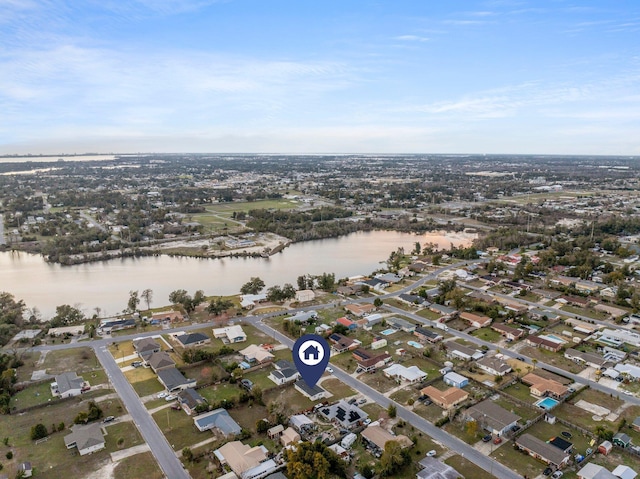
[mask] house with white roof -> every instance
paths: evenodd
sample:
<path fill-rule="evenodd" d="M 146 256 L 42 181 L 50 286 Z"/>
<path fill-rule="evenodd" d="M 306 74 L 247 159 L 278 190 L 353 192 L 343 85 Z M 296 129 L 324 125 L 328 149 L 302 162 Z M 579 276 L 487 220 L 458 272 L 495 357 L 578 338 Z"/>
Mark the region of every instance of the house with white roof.
<path fill-rule="evenodd" d="M 411 384 L 424 380 L 427 376 L 427 373 L 421 370 L 416 366 L 405 367 L 404 365 L 398 364 L 394 364 L 382 371 L 386 376 L 399 382 L 407 382 Z"/>
<path fill-rule="evenodd" d="M 236 325 L 220 328 L 214 328 L 213 333 L 215 338 L 220 339 L 226 344 L 234 343 L 243 342 L 247 340 L 247 336 L 240 325 Z"/>

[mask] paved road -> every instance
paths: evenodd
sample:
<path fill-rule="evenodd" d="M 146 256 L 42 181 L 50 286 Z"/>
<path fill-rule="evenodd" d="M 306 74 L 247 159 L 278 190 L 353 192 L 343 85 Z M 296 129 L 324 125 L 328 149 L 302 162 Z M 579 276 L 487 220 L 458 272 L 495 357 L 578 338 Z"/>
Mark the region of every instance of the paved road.
<path fill-rule="evenodd" d="M 478 466 L 494 475 L 499 479 L 518 479 L 520 476 L 498 462 L 484 455 L 479 451 L 455 437 L 442 430 L 418 415 L 406 409 L 401 405 L 389 399 L 379 392 L 357 379 L 351 376 L 335 365 L 331 365 L 334 371 L 333 375 L 338 379 L 360 393 L 365 395 L 381 406 L 386 408 L 391 403 L 396 405 L 398 416 L 443 445 L 458 453 Z M 265 333 L 292 349 L 294 341 L 262 322 L 261 317 L 250 318 L 250 323 Z"/>
<path fill-rule="evenodd" d="M 625 395 L 621 392 L 603 385 L 599 383 L 577 375 L 547 363 L 537 361 L 536 367 L 564 376 L 578 383 L 587 385 L 596 390 L 619 397 L 632 404 L 636 405 L 640 405 L 640 397 Z M 496 344 L 485 341 L 466 333 L 449 328 L 447 333 L 474 343 L 479 346 L 486 346 L 491 350 L 496 350 Z M 435 322 L 429 320 L 410 312 L 388 305 L 384 305 L 384 308 L 395 313 L 403 315 L 425 325 L 434 326 Z M 501 353 L 512 358 L 524 358 L 527 363 L 532 364 L 532 359 L 523 354 L 518 352 L 514 352 L 505 348 L 500 348 Z"/>
<path fill-rule="evenodd" d="M 516 302 L 526 306 L 534 307 L 541 310 L 575 318 L 588 322 L 605 326 L 610 329 L 633 330 L 633 325 L 619 325 L 610 321 L 602 321 L 586 316 L 562 310 L 562 309 L 546 306 L 541 304 L 523 299 L 519 297 L 498 293 L 488 291 L 481 287 L 476 287 L 464 284 L 460 286 L 464 288 L 482 292 L 514 302 Z"/>
<path fill-rule="evenodd" d="M 86 213 L 86 212 L 82 211 L 78 214 L 89 223 L 88 224 L 93 226 L 104 232 L 108 231 L 106 227 L 102 225 L 95 219 L 90 216 Z"/>
<path fill-rule="evenodd" d="M 213 323 L 199 323 L 173 329 L 99 339 L 88 343 L 80 343 L 35 347 L 34 350 L 68 349 L 85 346 L 92 347 L 111 380 L 113 385 L 128 410 L 166 475 L 172 479 L 190 478 L 153 419 L 144 407 L 133 389 L 124 376 L 111 355 L 105 348 L 110 343 L 184 330 L 191 330 L 213 326 Z M 400 417 L 452 450 L 464 455 L 470 461 L 501 479 L 514 479 L 520 476 L 463 442 L 443 431 L 416 414 L 395 403 Z M 383 407 L 388 406 L 391 400 L 334 366 L 334 375 L 343 382 L 374 400 Z M 291 349 L 294 341 L 262 322 L 265 319 L 283 314 L 280 311 L 256 316 L 249 316 L 243 319 Z M 588 384 L 593 388 L 608 394 L 621 395 L 618 391 L 565 371 L 549 364 L 537 362 L 538 367 L 560 374 L 582 384 Z M 390 298 L 417 288 L 446 270 L 458 268 L 466 264 L 482 262 L 482 260 L 462 262 L 440 268 L 399 291 L 378 296 L 382 299 Z M 373 302 L 375 297 L 332 303 L 288 310 L 286 314 L 313 309 L 321 309 L 356 302 Z M 413 313 L 385 304 L 387 310 L 409 317 L 422 324 L 433 326 L 435 323 Z M 450 329 L 449 333 L 470 341 L 480 346 L 484 345 L 491 349 L 495 349 L 495 344 L 484 341 L 465 333 Z M 530 358 L 506 349 L 502 353 L 511 357 L 523 357 L 531 364 Z M 625 400 L 633 404 L 640 405 L 640 399 L 626 395 Z"/>
<path fill-rule="evenodd" d="M 184 468 L 162 432 L 141 402 L 135 391 L 126 378 L 105 346 L 95 347 L 95 343 L 90 345 L 94 347 L 97 357 L 107 374 L 115 390 L 121 399 L 145 441 L 149 446 L 156 460 L 167 478 L 174 479 L 190 479 L 190 475 Z"/>
<path fill-rule="evenodd" d="M 0 214 L 0 245 L 2 245 L 6 244 L 5 240 L 4 229 L 3 216 L 4 215 Z"/>

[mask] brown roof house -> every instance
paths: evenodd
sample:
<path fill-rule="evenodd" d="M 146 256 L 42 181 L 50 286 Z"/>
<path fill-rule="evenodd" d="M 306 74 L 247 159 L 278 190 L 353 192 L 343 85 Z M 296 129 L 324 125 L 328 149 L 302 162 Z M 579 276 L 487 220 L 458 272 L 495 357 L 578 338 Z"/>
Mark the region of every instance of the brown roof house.
<path fill-rule="evenodd" d="M 468 397 L 468 392 L 456 387 L 451 387 L 445 391 L 441 391 L 432 386 L 428 386 L 419 391 L 424 395 L 428 396 L 433 402 L 444 409 L 450 409 L 465 401 Z"/>
<path fill-rule="evenodd" d="M 555 380 L 543 378 L 533 373 L 529 373 L 522 378 L 522 382 L 525 384 L 530 385 L 530 393 L 537 397 L 542 397 L 549 396 L 557 398 L 561 398 L 567 394 L 568 388 Z"/>

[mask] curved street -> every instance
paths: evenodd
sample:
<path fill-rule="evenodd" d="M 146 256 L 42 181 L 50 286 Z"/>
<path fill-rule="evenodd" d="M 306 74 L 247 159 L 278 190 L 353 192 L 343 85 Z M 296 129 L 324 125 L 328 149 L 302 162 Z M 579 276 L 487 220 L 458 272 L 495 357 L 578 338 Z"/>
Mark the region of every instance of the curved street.
<path fill-rule="evenodd" d="M 186 479 L 190 477 L 172 448 L 153 419 L 140 401 L 137 395 L 106 348 L 111 343 L 158 335 L 157 331 L 120 336 L 116 338 L 101 338 L 88 343 L 79 343 L 33 347 L 35 351 L 77 348 L 87 346 L 93 348 L 109 379 L 134 421 L 166 476 L 173 479 Z M 355 390 L 369 397 L 384 408 L 393 402 L 396 406 L 398 416 L 407 421 L 443 445 L 460 454 L 484 470 L 501 479 L 517 479 L 521 476 L 455 437 L 438 428 L 428 421 L 381 394 L 336 366 L 332 365 L 335 377 Z M 424 276 L 399 291 L 373 297 L 334 302 L 287 310 L 285 314 L 290 314 L 301 311 L 341 306 L 351 303 L 373 302 L 376 297 L 383 299 L 392 298 L 415 289 L 447 270 L 462 267 L 469 264 L 482 262 L 482 260 L 460 262 L 446 266 Z M 284 314 L 279 311 L 253 316 L 247 316 L 242 319 L 291 349 L 294 341 L 264 323 L 265 319 Z M 618 391 L 546 363 L 537 362 L 536 366 L 554 373 L 559 374 L 599 391 L 616 396 L 621 395 Z M 435 322 L 408 311 L 388 305 L 383 305 L 388 311 L 408 317 L 419 323 L 429 326 L 435 326 Z M 472 342 L 479 346 L 486 346 L 493 351 L 497 346 L 460 331 L 449 329 L 448 333 Z M 163 333 L 194 330 L 213 326 L 213 322 L 193 324 L 163 331 Z M 502 347 L 501 353 L 513 358 L 523 357 L 527 363 L 531 363 L 531 359 L 524 355 Z M 640 398 L 625 395 L 624 400 L 635 405 L 640 405 Z M 540 307 L 540 305 L 509 296 L 509 299 Z"/>

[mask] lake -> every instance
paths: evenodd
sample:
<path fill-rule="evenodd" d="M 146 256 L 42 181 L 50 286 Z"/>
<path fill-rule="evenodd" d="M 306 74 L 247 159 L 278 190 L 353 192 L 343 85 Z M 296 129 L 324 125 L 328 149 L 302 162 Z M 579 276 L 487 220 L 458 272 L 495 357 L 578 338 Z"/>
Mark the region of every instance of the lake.
<path fill-rule="evenodd" d="M 37 307 L 46 320 L 54 314 L 56 305 L 71 304 L 81 308 L 87 315 L 93 315 L 95 307 L 100 307 L 103 315 L 114 315 L 126 308 L 130 290 L 153 289 L 152 308 L 167 304 L 169 293 L 178 289 L 186 289 L 191 295 L 200 288 L 208 295 L 237 295 L 241 286 L 253 276 L 261 277 L 268 287 L 289 282 L 295 286 L 297 277 L 304 274 L 335 273 L 336 279 L 370 273 L 381 267 L 392 251 L 402 246 L 409 253 L 417 240 L 422 244 L 431 242 L 443 247 L 468 245 L 475 235 L 437 232 L 418 235 L 386 231 L 354 233 L 343 237 L 296 243 L 270 258 L 244 258 L 200 259 L 163 256 L 119 259 L 71 266 L 46 263 L 41 256 L 17 252 L 0 252 L 0 291 L 8 291 L 18 299 L 23 299 L 29 307 Z"/>

